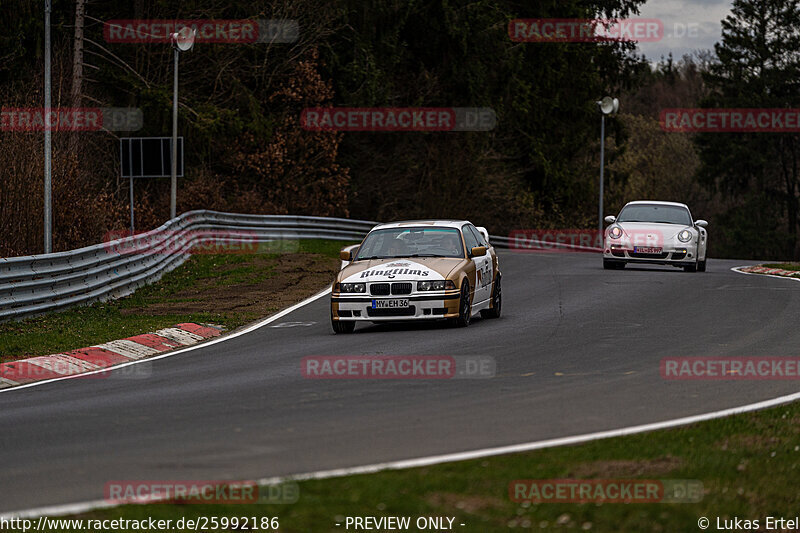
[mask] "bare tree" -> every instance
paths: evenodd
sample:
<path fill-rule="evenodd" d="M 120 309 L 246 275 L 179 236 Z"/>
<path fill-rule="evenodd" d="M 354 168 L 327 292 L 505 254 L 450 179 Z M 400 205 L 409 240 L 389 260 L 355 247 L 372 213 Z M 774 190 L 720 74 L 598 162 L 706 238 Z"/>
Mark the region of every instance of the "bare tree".
<path fill-rule="evenodd" d="M 72 84 L 71 91 L 71 106 L 74 108 L 80 107 L 83 81 L 83 60 L 84 34 L 84 16 L 86 0 L 76 0 L 75 9 L 74 45 L 73 52 Z M 73 154 L 77 155 L 77 146 L 78 136 L 74 131 L 70 137 L 69 152 Z"/>

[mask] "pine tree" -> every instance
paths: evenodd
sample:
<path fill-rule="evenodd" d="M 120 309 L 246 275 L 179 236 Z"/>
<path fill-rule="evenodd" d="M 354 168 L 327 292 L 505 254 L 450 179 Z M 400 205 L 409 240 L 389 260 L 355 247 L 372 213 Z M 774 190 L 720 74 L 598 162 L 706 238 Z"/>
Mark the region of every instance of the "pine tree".
<path fill-rule="evenodd" d="M 704 133 L 696 138 L 703 164 L 701 175 L 705 182 L 726 196 L 734 207 L 721 221 L 720 226 L 730 240 L 736 239 L 749 242 L 752 255 L 800 257 L 800 244 L 797 238 L 798 216 L 798 181 L 800 177 L 800 135 L 793 133 Z M 718 108 L 800 108 L 800 2 L 796 0 L 735 0 L 730 15 L 722 21 L 722 41 L 715 46 L 717 59 L 705 77 L 711 94 L 703 103 L 703 107 Z"/>

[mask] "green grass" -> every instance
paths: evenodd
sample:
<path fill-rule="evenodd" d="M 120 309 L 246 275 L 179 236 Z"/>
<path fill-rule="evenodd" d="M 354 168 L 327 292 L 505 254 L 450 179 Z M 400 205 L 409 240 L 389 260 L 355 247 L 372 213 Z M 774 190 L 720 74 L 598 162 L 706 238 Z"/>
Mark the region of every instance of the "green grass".
<path fill-rule="evenodd" d="M 299 502 L 286 505 L 129 505 L 82 515 L 94 518 L 194 518 L 202 516 L 278 516 L 283 532 L 344 531 L 344 527 L 335 528 L 334 523 L 346 516 L 456 516 L 456 532 L 505 532 L 512 528 L 522 530 L 628 532 L 657 531 L 698 531 L 697 521 L 702 515 L 711 519 L 713 532 L 716 517 L 761 518 L 772 516 L 794 517 L 800 503 L 796 480 L 800 471 L 800 403 L 679 428 L 592 442 L 581 445 L 404 470 L 299 483 Z M 513 503 L 508 496 L 508 483 L 518 479 L 566 479 L 695 479 L 703 483 L 705 495 L 700 503 L 596 504 Z"/>
<path fill-rule="evenodd" d="M 152 331 L 184 322 L 214 323 L 233 329 L 262 317 L 262 313 L 222 313 L 213 311 L 213 301 L 207 306 L 208 311 L 190 313 L 158 314 L 151 315 L 146 312 L 129 312 L 155 305 L 199 302 L 200 299 L 184 294 L 194 288 L 212 286 L 216 287 L 258 283 L 274 276 L 274 264 L 281 252 L 299 252 L 338 258 L 339 250 L 348 243 L 340 241 L 312 240 L 261 244 L 258 254 L 228 255 L 195 255 L 178 268 L 162 277 L 159 282 L 141 288 L 131 295 L 118 300 L 96 303 L 92 305 L 36 317 L 19 322 L 0 323 L 0 362 L 27 356 L 45 355 L 71 350 Z M 269 308 L 270 313 L 278 308 Z"/>

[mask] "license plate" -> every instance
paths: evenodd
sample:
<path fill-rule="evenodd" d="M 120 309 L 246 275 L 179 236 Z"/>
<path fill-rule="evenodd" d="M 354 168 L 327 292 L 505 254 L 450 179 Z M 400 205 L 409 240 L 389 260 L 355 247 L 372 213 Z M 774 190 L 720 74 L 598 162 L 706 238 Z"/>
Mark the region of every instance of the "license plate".
<path fill-rule="evenodd" d="M 409 307 L 409 299 L 372 299 L 372 309 L 382 309 L 405 308 Z"/>
<path fill-rule="evenodd" d="M 654 254 L 658 254 L 662 253 L 662 247 L 634 247 L 634 253 Z"/>

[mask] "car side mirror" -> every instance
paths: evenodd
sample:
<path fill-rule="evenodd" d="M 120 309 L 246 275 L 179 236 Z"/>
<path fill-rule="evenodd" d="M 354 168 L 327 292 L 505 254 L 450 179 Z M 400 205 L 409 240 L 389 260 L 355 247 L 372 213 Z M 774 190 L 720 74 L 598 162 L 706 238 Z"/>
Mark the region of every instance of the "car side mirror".
<path fill-rule="evenodd" d="M 611 224 L 615 222 L 616 221 L 616 217 L 611 215 L 604 217 L 604 221 L 609 224 Z"/>
<path fill-rule="evenodd" d="M 706 220 L 700 219 L 696 221 L 695 220 L 695 225 L 704 228 L 708 226 L 708 222 Z"/>
<path fill-rule="evenodd" d="M 479 246 L 471 248 L 471 257 L 478 257 L 485 256 L 486 254 L 486 247 L 482 246 Z"/>
<path fill-rule="evenodd" d="M 348 250 L 341 250 L 340 253 L 340 259 L 343 261 L 351 261 L 352 259 L 352 252 Z"/>

